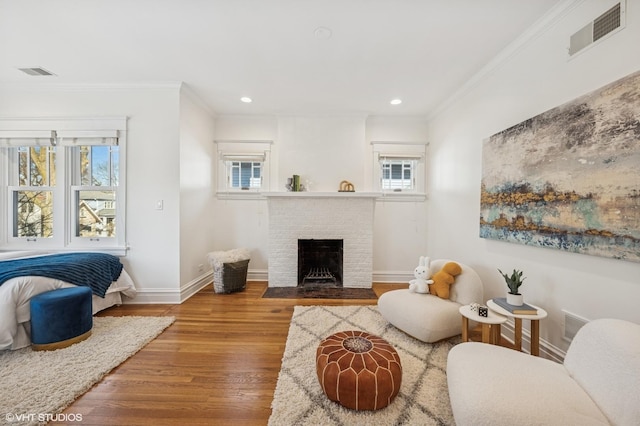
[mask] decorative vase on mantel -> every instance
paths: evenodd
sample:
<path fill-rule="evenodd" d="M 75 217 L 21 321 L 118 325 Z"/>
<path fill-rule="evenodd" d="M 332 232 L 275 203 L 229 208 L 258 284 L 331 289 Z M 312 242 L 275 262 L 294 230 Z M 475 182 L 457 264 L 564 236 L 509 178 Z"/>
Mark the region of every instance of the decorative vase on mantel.
<path fill-rule="evenodd" d="M 506 300 L 508 304 L 515 306 L 521 306 L 524 304 L 523 297 L 518 290 L 522 284 L 525 278 L 522 278 L 522 271 L 518 271 L 514 269 L 510 277 L 499 269 L 498 269 L 507 284 L 509 291 L 506 296 Z"/>

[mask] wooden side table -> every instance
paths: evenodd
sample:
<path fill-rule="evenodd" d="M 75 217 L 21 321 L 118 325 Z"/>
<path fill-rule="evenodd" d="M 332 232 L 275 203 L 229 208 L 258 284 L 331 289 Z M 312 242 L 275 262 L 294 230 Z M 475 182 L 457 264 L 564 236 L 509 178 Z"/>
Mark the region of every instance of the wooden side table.
<path fill-rule="evenodd" d="M 496 345 L 499 344 L 501 334 L 500 329 L 500 324 L 506 322 L 507 318 L 494 312 L 488 310 L 488 316 L 484 317 L 480 316 L 477 311 L 471 310 L 471 305 L 464 305 L 459 308 L 459 311 L 462 316 L 462 338 L 463 342 L 469 342 L 469 319 L 481 323 L 482 329 L 482 342 Z"/>
<path fill-rule="evenodd" d="M 530 320 L 531 328 L 531 332 L 530 353 L 535 356 L 539 356 L 539 342 L 540 338 L 539 333 L 539 321 L 547 317 L 547 312 L 543 309 L 537 306 L 527 303 L 529 305 L 537 309 L 537 314 L 533 315 L 520 315 L 512 314 L 495 303 L 491 300 L 487 300 L 487 305 L 493 312 L 510 318 L 514 318 L 514 349 L 522 352 L 522 319 Z"/>

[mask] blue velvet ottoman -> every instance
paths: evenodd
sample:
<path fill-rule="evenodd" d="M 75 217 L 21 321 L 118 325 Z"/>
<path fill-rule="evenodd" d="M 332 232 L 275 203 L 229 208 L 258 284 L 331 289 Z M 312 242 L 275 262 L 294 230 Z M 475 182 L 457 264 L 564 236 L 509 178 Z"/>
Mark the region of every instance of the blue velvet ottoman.
<path fill-rule="evenodd" d="M 53 290 L 37 295 L 30 300 L 31 332 L 32 350 L 53 350 L 63 348 L 86 339 L 90 336 L 93 322 L 92 309 L 92 290 L 88 287 L 79 286 Z"/>

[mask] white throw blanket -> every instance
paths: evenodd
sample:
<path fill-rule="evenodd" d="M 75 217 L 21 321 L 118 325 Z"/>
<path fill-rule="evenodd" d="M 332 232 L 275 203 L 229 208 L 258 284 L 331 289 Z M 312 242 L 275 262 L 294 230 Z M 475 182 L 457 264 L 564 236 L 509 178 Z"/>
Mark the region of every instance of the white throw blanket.
<path fill-rule="evenodd" d="M 250 249 L 242 248 L 225 251 L 218 251 L 212 252 L 208 254 L 208 258 L 209 262 L 214 270 L 217 269 L 222 268 L 224 263 L 232 263 L 244 260 L 250 259 Z"/>

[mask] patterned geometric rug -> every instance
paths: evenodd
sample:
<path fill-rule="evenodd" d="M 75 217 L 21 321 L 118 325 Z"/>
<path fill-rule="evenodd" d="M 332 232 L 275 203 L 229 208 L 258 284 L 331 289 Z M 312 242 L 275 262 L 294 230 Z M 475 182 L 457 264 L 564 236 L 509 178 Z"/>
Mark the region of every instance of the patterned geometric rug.
<path fill-rule="evenodd" d="M 379 314 L 376 306 L 313 306 L 309 307 L 295 306 L 272 405 L 272 414 L 269 420 L 269 426 L 294 425 L 454 425 L 450 404 L 445 373 L 448 351 L 460 341 L 460 336 L 432 344 L 423 343 L 409 336 L 392 326 Z M 349 330 L 361 330 L 382 337 L 394 347 L 400 356 L 403 372 L 400 392 L 390 405 L 377 411 L 357 411 L 348 409 L 328 399 L 320 387 L 315 368 L 316 349 L 321 340 L 334 333 Z"/>

